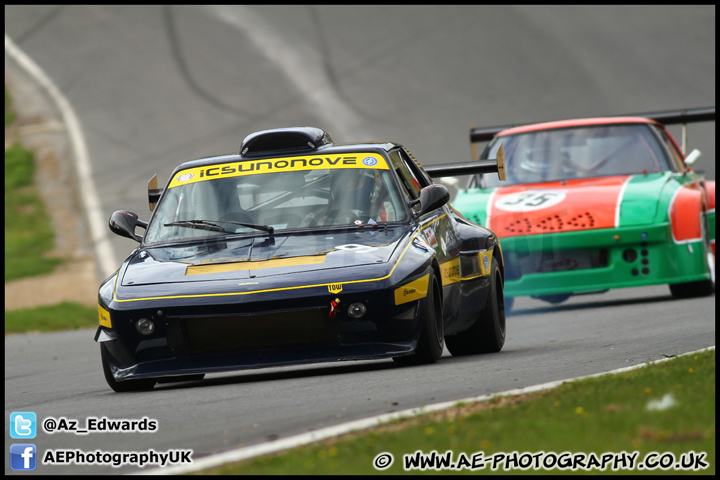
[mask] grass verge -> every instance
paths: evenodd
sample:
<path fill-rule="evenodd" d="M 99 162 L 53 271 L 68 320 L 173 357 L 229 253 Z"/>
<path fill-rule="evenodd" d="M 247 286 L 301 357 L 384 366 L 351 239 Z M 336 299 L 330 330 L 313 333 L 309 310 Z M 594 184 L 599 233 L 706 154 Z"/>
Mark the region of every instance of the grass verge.
<path fill-rule="evenodd" d="M 624 474 L 633 473 L 714 475 L 715 469 L 715 349 L 627 372 L 569 383 L 551 391 L 463 406 L 409 420 L 393 422 L 384 426 L 295 449 L 205 471 L 201 474 L 232 474 L 255 475 L 278 474 L 308 475 L 337 474 L 398 474 L 409 473 L 516 474 L 581 473 Z M 428 455 L 434 451 L 441 456 L 451 451 L 451 462 L 463 462 L 462 453 L 468 460 L 468 467 L 459 471 L 426 469 L 404 470 L 403 455 L 412 455 L 419 451 Z M 613 471 L 611 462 L 605 468 L 593 468 L 586 457 L 586 469 L 559 469 L 561 454 L 594 453 L 600 460 L 605 453 L 627 453 L 625 467 Z M 555 468 L 534 468 L 533 454 L 555 452 L 557 460 Z M 708 467 L 696 471 L 673 468 L 683 459 L 690 459 L 690 451 Z M 382 453 L 390 453 L 395 458 L 389 469 L 378 471 L 373 466 L 373 460 Z M 672 468 L 638 469 L 641 462 L 650 462 L 674 459 Z M 471 470 L 473 457 L 481 451 L 487 464 L 483 469 Z M 508 453 L 516 452 L 514 464 L 511 457 L 492 456 L 501 452 Z M 631 455 L 637 453 L 633 469 L 629 468 Z M 493 471 L 491 458 L 502 460 Z M 531 461 L 529 469 L 521 469 L 522 461 Z M 536 458 L 553 460 L 549 455 Z"/>
<path fill-rule="evenodd" d="M 33 153 L 16 141 L 5 150 L 5 282 L 23 278 L 51 273 L 65 260 L 46 256 L 54 248 L 54 232 L 51 225 L 51 220 L 44 203 L 33 182 L 35 166 Z M 97 310 L 76 303 L 66 302 L 56 305 L 8 311 L 5 312 L 5 333 L 45 332 L 90 327 L 97 324 Z M 5 91 L 5 127 L 11 126 L 17 117 L 12 108 L 12 100 L 6 86 Z"/>
<path fill-rule="evenodd" d="M 51 226 L 51 221 L 42 199 L 33 183 L 34 168 L 34 154 L 16 141 L 10 147 L 5 149 L 5 281 L 50 273 L 64 260 L 48 257 L 47 253 L 54 247 L 54 232 Z M 6 125 L 12 114 L 9 96 L 6 88 L 5 101 Z"/>
<path fill-rule="evenodd" d="M 98 315 L 97 308 L 89 307 L 73 302 L 65 302 L 55 305 L 5 311 L 5 334 L 37 332 L 46 332 L 86 328 L 96 326 L 98 322 Z"/>

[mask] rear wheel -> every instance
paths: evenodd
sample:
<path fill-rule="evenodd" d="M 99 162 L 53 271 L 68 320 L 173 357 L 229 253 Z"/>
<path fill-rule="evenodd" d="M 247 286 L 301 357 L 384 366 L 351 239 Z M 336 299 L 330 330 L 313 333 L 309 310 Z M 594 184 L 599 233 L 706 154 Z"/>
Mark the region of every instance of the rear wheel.
<path fill-rule="evenodd" d="M 400 357 L 394 357 L 393 359 L 399 366 L 406 366 L 436 363 L 442 354 L 444 346 L 444 333 L 442 303 L 441 295 L 438 283 L 431 269 L 428 287 L 428 294 L 424 302 L 422 314 L 421 334 L 414 354 Z"/>
<path fill-rule="evenodd" d="M 101 347 L 101 355 L 103 371 L 106 381 L 110 387 L 116 392 L 144 391 L 151 390 L 154 386 L 156 382 L 154 379 L 150 379 L 128 380 L 120 382 L 116 381 L 113 376 L 106 358 L 105 348 Z"/>
<path fill-rule="evenodd" d="M 446 344 L 448 349 L 453 356 L 458 356 L 474 354 L 499 352 L 504 344 L 506 333 L 505 311 L 502 275 L 497 261 L 494 261 L 490 283 L 490 289 L 485 307 L 472 327 L 465 331 L 446 338 Z"/>

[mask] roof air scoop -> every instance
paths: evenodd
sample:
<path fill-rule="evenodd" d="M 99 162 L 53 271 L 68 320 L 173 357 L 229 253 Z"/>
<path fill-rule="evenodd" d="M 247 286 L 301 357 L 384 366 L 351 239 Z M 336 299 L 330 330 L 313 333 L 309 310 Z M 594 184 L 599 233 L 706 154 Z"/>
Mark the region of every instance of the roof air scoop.
<path fill-rule="evenodd" d="M 313 127 L 292 127 L 288 128 L 284 128 L 265 130 L 256 132 L 249 135 L 243 140 L 240 151 L 240 154 L 244 156 L 263 155 L 274 153 L 286 153 L 290 151 L 310 151 L 324 145 L 333 144 L 332 140 L 328 133 L 321 129 Z"/>

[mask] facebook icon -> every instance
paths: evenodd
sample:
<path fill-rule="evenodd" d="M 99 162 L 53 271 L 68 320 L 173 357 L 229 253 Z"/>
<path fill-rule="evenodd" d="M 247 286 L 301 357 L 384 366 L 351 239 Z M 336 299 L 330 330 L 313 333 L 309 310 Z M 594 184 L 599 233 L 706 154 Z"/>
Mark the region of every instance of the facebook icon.
<path fill-rule="evenodd" d="M 12 470 L 36 470 L 36 455 L 37 449 L 35 444 L 12 444 L 10 447 L 10 466 Z"/>

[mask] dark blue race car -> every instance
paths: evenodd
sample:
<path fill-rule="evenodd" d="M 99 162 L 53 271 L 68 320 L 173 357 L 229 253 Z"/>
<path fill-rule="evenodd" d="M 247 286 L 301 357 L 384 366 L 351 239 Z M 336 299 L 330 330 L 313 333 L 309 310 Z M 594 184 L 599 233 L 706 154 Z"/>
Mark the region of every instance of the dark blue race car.
<path fill-rule="evenodd" d="M 392 358 L 400 365 L 435 363 L 446 346 L 453 355 L 501 351 L 505 340 L 504 267 L 500 244 L 494 232 L 470 222 L 448 205 L 448 189 L 434 182 L 406 149 L 395 143 L 334 144 L 327 133 L 314 127 L 259 131 L 245 138 L 239 155 L 227 155 L 186 162 L 176 168 L 164 189 L 157 189 L 157 176 L 150 181 L 149 198 L 152 215 L 146 224 L 133 212 L 117 211 L 109 218 L 111 231 L 141 243 L 99 289 L 99 327 L 94 339 L 99 343 L 106 382 L 115 391 L 145 390 L 158 383 L 201 379 L 207 373 L 305 363 L 362 359 Z M 477 174 L 499 170 L 495 161 L 476 166 Z"/>

